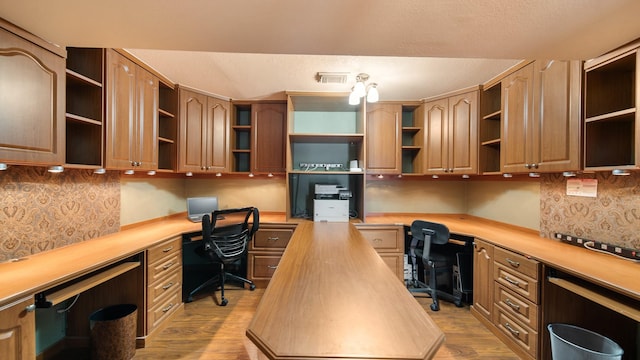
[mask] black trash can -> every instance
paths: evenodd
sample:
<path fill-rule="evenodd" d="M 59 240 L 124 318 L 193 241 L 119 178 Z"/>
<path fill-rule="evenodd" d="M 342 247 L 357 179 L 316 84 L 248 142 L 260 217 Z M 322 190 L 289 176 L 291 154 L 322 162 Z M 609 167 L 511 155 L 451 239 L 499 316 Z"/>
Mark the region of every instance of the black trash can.
<path fill-rule="evenodd" d="M 132 304 L 119 304 L 100 309 L 91 314 L 89 318 L 90 322 L 90 352 L 92 360 L 129 360 L 134 357 L 136 348 L 137 306 Z"/>

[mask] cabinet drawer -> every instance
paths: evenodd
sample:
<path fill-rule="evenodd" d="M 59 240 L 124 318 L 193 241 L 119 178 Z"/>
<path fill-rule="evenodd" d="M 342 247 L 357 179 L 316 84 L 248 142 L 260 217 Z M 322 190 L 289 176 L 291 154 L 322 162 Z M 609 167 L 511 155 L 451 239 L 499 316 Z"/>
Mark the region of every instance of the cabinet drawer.
<path fill-rule="evenodd" d="M 181 289 L 182 274 L 177 267 L 166 278 L 162 278 L 148 286 L 147 303 L 148 308 L 152 308 L 157 303 L 161 301 L 170 293 L 177 289 Z"/>
<path fill-rule="evenodd" d="M 361 233 L 372 245 L 378 252 L 403 252 L 404 246 L 403 230 L 401 227 L 391 226 L 382 227 L 376 226 L 364 226 L 360 227 L 357 227 Z"/>
<path fill-rule="evenodd" d="M 538 333 L 524 325 L 505 312 L 496 304 L 494 304 L 494 324 L 499 330 L 501 332 L 505 334 L 507 338 L 527 352 L 534 358 L 537 359 L 538 339 Z"/>
<path fill-rule="evenodd" d="M 148 264 L 152 264 L 157 261 L 161 260 L 163 258 L 173 254 L 180 253 L 181 249 L 181 238 L 180 237 L 167 241 L 148 249 Z"/>
<path fill-rule="evenodd" d="M 387 265 L 396 275 L 400 280 L 404 282 L 404 254 L 399 254 L 383 253 L 379 254 L 382 259 Z"/>
<path fill-rule="evenodd" d="M 494 263 L 494 279 L 497 283 L 502 285 L 506 288 L 522 296 L 536 304 L 538 303 L 538 281 L 523 274 L 517 272 L 498 263 Z"/>
<path fill-rule="evenodd" d="M 252 249 L 261 249 L 284 250 L 286 247 L 295 229 L 280 228 L 278 229 L 259 229 L 254 236 L 252 247 Z"/>
<path fill-rule="evenodd" d="M 164 301 L 160 302 L 157 306 L 148 310 L 147 315 L 147 326 L 149 332 L 163 321 L 173 312 L 180 306 L 181 302 L 181 291 L 176 290 Z"/>
<path fill-rule="evenodd" d="M 148 274 L 147 283 L 151 284 L 155 283 L 158 279 L 163 278 L 176 269 L 180 268 L 181 264 L 181 258 L 180 254 L 176 254 L 178 255 L 171 256 L 153 264 L 150 264 L 148 268 Z"/>
<path fill-rule="evenodd" d="M 523 256 L 501 248 L 496 247 L 494 253 L 495 262 L 499 263 L 512 270 L 523 274 L 533 279 L 537 280 L 539 271 L 539 262 L 535 260 L 530 259 Z"/>
<path fill-rule="evenodd" d="M 281 254 L 275 255 L 271 255 L 249 254 L 249 258 L 248 263 L 250 273 L 252 278 L 257 279 L 270 279 L 275 271 L 280 260 L 282 255 Z"/>
<path fill-rule="evenodd" d="M 495 286 L 495 295 L 494 299 L 497 306 L 498 306 L 506 313 L 515 318 L 532 329 L 538 331 L 538 306 L 499 285 Z"/>

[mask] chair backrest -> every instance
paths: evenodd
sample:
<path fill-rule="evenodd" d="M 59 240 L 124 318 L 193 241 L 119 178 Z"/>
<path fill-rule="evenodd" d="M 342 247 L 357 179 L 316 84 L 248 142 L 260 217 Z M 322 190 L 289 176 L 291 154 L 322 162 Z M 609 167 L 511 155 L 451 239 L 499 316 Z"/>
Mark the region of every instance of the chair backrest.
<path fill-rule="evenodd" d="M 215 255 L 221 262 L 231 262 L 236 260 L 242 256 L 246 250 L 247 244 L 259 227 L 259 212 L 257 208 L 251 207 L 233 209 L 219 210 L 213 212 L 211 218 L 208 214 L 203 216 L 202 225 L 202 230 L 204 245 L 204 249 L 211 255 Z M 251 224 L 248 222 L 251 218 Z"/>
<path fill-rule="evenodd" d="M 423 252 L 422 257 L 427 260 L 429 259 L 431 244 L 437 244 L 441 245 L 445 244 L 449 241 L 450 233 L 448 228 L 444 224 L 436 223 L 420 220 L 416 220 L 412 222 L 411 229 L 411 233 L 413 238 L 420 241 L 423 241 Z"/>

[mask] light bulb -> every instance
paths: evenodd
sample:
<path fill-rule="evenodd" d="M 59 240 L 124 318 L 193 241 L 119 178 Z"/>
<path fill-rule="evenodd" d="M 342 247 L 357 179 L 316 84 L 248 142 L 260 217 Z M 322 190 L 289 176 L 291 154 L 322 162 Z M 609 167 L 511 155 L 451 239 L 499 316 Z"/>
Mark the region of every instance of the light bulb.
<path fill-rule="evenodd" d="M 360 101 L 360 99 L 358 95 L 356 94 L 355 89 L 350 93 L 349 98 L 349 105 L 359 105 Z"/>
<path fill-rule="evenodd" d="M 377 85 L 376 83 L 372 83 L 367 93 L 367 102 L 372 103 L 374 103 L 378 101 L 379 99 L 379 94 L 377 89 Z"/>

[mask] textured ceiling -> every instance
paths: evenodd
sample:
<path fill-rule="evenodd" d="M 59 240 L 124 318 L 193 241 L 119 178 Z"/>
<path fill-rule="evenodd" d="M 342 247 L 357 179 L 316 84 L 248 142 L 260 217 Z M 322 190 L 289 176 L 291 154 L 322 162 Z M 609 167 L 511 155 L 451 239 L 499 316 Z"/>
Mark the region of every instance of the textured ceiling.
<path fill-rule="evenodd" d="M 378 82 L 382 100 L 406 100 L 423 98 L 484 82 L 524 58 L 588 59 L 640 37 L 640 0 L 416 0 L 396 1 L 374 0 L 238 0 L 232 1 L 210 0 L 62 0 L 52 1 L 30 0 L 0 0 L 0 16 L 52 42 L 65 46 L 91 46 L 126 48 L 175 82 L 233 98 L 250 99 L 280 97 L 283 90 L 312 91 L 348 91 L 356 74 L 362 72 L 370 73 L 372 82 Z M 344 85 L 317 84 L 315 74 L 325 70 L 351 73 L 351 83 Z"/>

